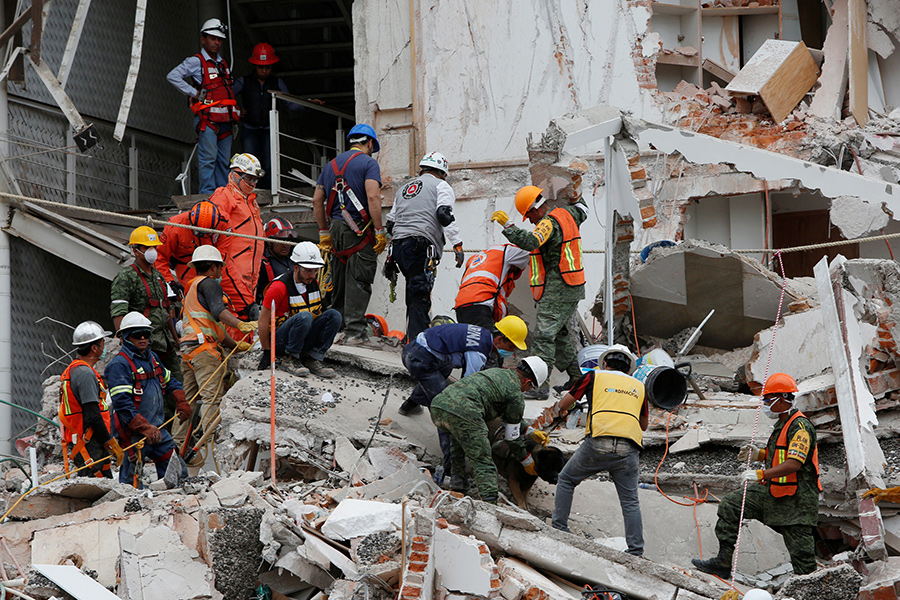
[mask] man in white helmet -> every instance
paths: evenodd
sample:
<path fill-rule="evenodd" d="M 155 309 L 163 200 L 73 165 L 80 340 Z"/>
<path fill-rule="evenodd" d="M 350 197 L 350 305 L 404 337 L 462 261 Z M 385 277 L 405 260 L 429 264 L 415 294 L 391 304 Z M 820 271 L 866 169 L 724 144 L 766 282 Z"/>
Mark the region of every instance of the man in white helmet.
<path fill-rule="evenodd" d="M 638 497 L 639 454 L 642 447 L 642 432 L 648 428 L 649 412 L 643 383 L 630 375 L 634 370 L 636 361 L 629 349 L 622 345 L 612 345 L 600 358 L 600 368 L 591 370 L 580 378 L 575 385 L 559 402 L 560 415 L 571 409 L 577 400 L 587 397 L 588 407 L 585 440 L 559 474 L 552 523 L 554 528 L 569 532 L 568 521 L 575 487 L 588 477 L 599 472 L 607 472 L 615 484 L 624 520 L 627 552 L 641 557 L 643 553 L 642 521 Z"/>
<path fill-rule="evenodd" d="M 298 376 L 307 376 L 310 372 L 320 377 L 331 378 L 336 376 L 335 371 L 322 362 L 326 352 L 331 346 L 342 322 L 341 314 L 335 309 L 323 310 L 322 298 L 317 279 L 318 272 L 324 265 L 318 245 L 305 241 L 296 245 L 291 253 L 292 270 L 276 278 L 268 287 L 262 305 L 259 324 L 259 331 L 263 354 L 258 368 L 262 370 L 271 367 L 271 334 L 270 325 L 273 303 L 276 320 L 275 343 L 275 356 L 287 356 L 281 363 L 281 369 Z"/>
<path fill-rule="evenodd" d="M 387 218 L 387 227 L 392 239 L 385 267 L 385 275 L 395 281 L 397 268 L 406 280 L 405 297 L 407 316 L 407 339 L 412 340 L 427 328 L 430 320 L 431 296 L 437 266 L 440 261 L 446 236 L 453 247 L 458 269 L 464 262 L 463 246 L 453 212 L 455 197 L 452 187 L 446 181 L 449 171 L 448 161 L 441 153 L 432 152 L 421 158 L 419 175 L 396 192 L 393 208 Z"/>
<path fill-rule="evenodd" d="M 198 159 L 199 193 L 206 194 L 226 184 L 229 157 L 231 153 L 232 127 L 239 119 L 239 113 L 232 88 L 233 80 L 229 67 L 219 53 L 227 35 L 227 26 L 218 19 L 208 19 L 201 28 L 201 52 L 187 58 L 168 73 L 167 79 L 176 89 L 189 97 L 191 108 L 195 115 L 194 123 L 198 138 Z"/>

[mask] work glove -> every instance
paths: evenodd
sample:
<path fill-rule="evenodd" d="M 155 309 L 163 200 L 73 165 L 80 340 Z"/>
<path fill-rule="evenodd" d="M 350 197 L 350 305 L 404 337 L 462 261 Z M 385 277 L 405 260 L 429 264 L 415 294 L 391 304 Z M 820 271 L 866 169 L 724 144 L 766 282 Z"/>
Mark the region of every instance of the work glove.
<path fill-rule="evenodd" d="M 255 331 L 258 327 L 258 321 L 248 321 L 239 323 L 237 329 L 244 333 Z"/>
<path fill-rule="evenodd" d="M 528 475 L 536 476 L 538 475 L 536 469 L 535 462 L 533 458 L 529 452 L 525 457 L 519 461 Z"/>
<path fill-rule="evenodd" d="M 453 247 L 454 252 L 456 261 L 456 268 L 461 268 L 463 264 L 465 259 L 465 255 L 464 255 L 462 243 L 459 243 Z"/>
<path fill-rule="evenodd" d="M 332 238 L 329 230 L 325 229 L 324 230 L 320 229 L 319 232 L 319 242 L 318 246 L 321 251 L 326 253 L 331 252 L 333 244 L 332 243 Z"/>
<path fill-rule="evenodd" d="M 179 298 L 183 298 L 185 293 L 185 289 L 183 285 L 177 281 L 173 281 L 168 284 L 174 294 Z"/>
<path fill-rule="evenodd" d="M 387 232 L 386 228 L 376 229 L 375 233 L 376 241 L 373 248 L 376 254 L 380 254 L 386 249 L 387 245 Z"/>
<path fill-rule="evenodd" d="M 741 600 L 742 597 L 739 591 L 733 589 L 724 593 L 720 598 L 720 600 Z"/>
<path fill-rule="evenodd" d="M 749 459 L 751 461 L 758 461 L 762 459 L 763 455 L 761 449 L 751 444 L 749 444 L 742 447 L 739 452 L 737 457 L 739 462 L 745 462 Z"/>
<path fill-rule="evenodd" d="M 876 504 L 881 501 L 885 501 L 895 503 L 900 503 L 900 487 L 894 487 L 885 489 L 877 488 L 873 488 L 865 492 L 862 497 L 865 498 L 873 498 Z"/>
<path fill-rule="evenodd" d="M 186 399 L 185 392 L 182 390 L 177 390 L 171 394 L 176 399 L 176 413 L 178 416 L 180 424 L 188 421 L 191 417 L 193 412 L 192 408 Z"/>
<path fill-rule="evenodd" d="M 143 415 L 137 414 L 128 425 L 129 429 L 140 435 L 144 436 L 150 444 L 155 444 L 161 441 L 161 430 L 149 423 Z"/>
<path fill-rule="evenodd" d="M 258 321 L 260 314 L 260 307 L 258 303 L 252 303 L 245 308 L 245 313 L 250 322 L 254 322 Z M 255 325 L 252 329 L 256 329 Z"/>
<path fill-rule="evenodd" d="M 108 440 L 104 445 L 104 448 L 108 451 L 110 455 L 114 457 L 117 464 L 121 466 L 124 460 L 124 452 L 114 437 Z"/>
<path fill-rule="evenodd" d="M 508 214 L 505 211 L 499 210 L 493 213 L 490 220 L 496 222 L 502 226 L 506 226 L 509 220 Z"/>
<path fill-rule="evenodd" d="M 535 442 L 545 446 L 549 443 L 549 434 L 546 432 L 539 429 L 535 429 L 532 433 L 532 438 Z"/>
<path fill-rule="evenodd" d="M 244 341 L 236 341 L 236 352 L 244 352 L 248 351 L 252 347 L 251 343 Z"/>
<path fill-rule="evenodd" d="M 263 370 L 271 368 L 270 353 L 270 349 L 263 349 L 263 353 L 257 368 L 259 370 Z"/>
<path fill-rule="evenodd" d="M 754 469 L 748 469 L 743 471 L 741 475 L 741 479 L 746 482 L 757 483 L 762 480 L 762 475 L 763 471 Z"/>

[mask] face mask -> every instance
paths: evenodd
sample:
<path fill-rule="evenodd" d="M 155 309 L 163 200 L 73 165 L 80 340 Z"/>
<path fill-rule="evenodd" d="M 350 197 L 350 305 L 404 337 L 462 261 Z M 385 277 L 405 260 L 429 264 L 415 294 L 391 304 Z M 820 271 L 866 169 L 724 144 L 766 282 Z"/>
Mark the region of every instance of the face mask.
<path fill-rule="evenodd" d="M 107 355 L 107 351 L 106 347 L 104 347 L 98 360 L 101 361 L 105 359 Z"/>
<path fill-rule="evenodd" d="M 155 263 L 157 259 L 158 255 L 156 248 L 150 248 L 144 252 L 144 259 L 151 265 Z"/>
<path fill-rule="evenodd" d="M 764 404 L 762 410 L 765 416 L 771 419 L 776 419 L 782 414 L 792 409 L 790 408 L 784 411 L 778 412 L 771 410 L 770 405 Z"/>
<path fill-rule="evenodd" d="M 507 350 L 498 348 L 497 350 L 499 355 L 503 358 L 507 358 L 512 356 L 514 352 Z"/>

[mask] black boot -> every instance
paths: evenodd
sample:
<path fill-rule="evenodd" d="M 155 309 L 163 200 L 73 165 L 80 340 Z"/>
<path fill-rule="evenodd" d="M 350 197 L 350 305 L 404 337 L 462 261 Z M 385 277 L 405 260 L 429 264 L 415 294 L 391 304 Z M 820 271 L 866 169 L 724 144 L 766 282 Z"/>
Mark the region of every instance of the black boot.
<path fill-rule="evenodd" d="M 402 403 L 398 410 L 398 413 L 403 416 L 407 416 L 415 414 L 419 414 L 423 412 L 423 407 L 411 400 L 408 399 Z"/>
<path fill-rule="evenodd" d="M 731 574 L 731 560 L 721 555 L 708 559 L 692 559 L 692 564 L 701 571 L 707 573 L 723 578 L 728 578 Z"/>

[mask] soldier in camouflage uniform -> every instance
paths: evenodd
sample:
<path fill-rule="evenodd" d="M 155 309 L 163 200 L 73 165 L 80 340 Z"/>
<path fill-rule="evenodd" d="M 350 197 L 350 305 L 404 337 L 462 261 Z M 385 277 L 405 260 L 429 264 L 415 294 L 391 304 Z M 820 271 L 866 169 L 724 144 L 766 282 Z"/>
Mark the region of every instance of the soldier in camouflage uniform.
<path fill-rule="evenodd" d="M 506 427 L 506 438 L 509 443 L 510 456 L 517 458 L 529 474 L 536 475 L 534 460 L 528 452 L 520 435 L 520 426 L 524 411 L 523 392 L 542 383 L 546 378 L 548 366 L 538 357 L 528 357 L 515 369 L 496 368 L 471 374 L 450 386 L 434 398 L 431 405 L 431 419 L 438 429 L 451 434 L 451 476 L 465 476 L 465 458 L 469 459 L 481 499 L 487 502 L 496 503 L 498 496 L 497 470 L 492 458 L 487 422 L 501 417 Z M 534 434 L 535 441 L 543 441 L 544 437 Z"/>
<path fill-rule="evenodd" d="M 565 386 L 568 390 L 582 375 L 576 360 L 576 353 L 569 340 L 568 324 L 581 300 L 585 298 L 581 240 L 578 228 L 587 217 L 588 207 L 582 198 L 569 205 L 549 210 L 540 188 L 527 185 L 516 194 L 516 207 L 526 220 L 537 226 L 531 232 L 513 225 L 505 211 L 495 211 L 490 219 L 503 225 L 503 235 L 517 247 L 531 252 L 530 284 L 537 307 L 536 325 L 533 331 L 533 352 L 548 364 L 569 375 L 569 381 Z M 524 395 L 529 399 L 547 399 L 550 387 L 546 384 Z"/>
<path fill-rule="evenodd" d="M 769 417 L 778 419 L 765 449 L 749 445 L 742 448 L 737 458 L 742 461 L 757 460 L 764 461 L 765 469 L 748 469 L 741 475 L 744 481 L 751 482 L 747 485 L 744 518 L 758 520 L 781 534 L 790 555 L 794 574 L 808 574 L 816 570 L 814 530 L 818 522 L 818 500 L 822 487 L 820 482 L 815 428 L 805 416 L 791 404 L 798 387 L 792 377 L 782 373 L 776 373 L 769 377 L 763 389 L 763 410 Z M 702 571 L 722 577 L 730 577 L 734 549 L 740 527 L 740 515 L 743 492 L 739 490 L 725 496 L 719 504 L 715 532 L 719 542 L 718 556 L 706 560 L 692 559 L 693 564 Z"/>
<path fill-rule="evenodd" d="M 126 313 L 134 311 L 144 314 L 152 323 L 151 349 L 156 353 L 164 365 L 178 381 L 182 381 L 181 360 L 176 351 L 176 337 L 171 317 L 166 283 L 162 275 L 153 266 L 156 259 L 156 246 L 161 245 L 158 234 L 148 226 L 137 227 L 132 233 L 129 242 L 135 260 L 133 264 L 122 269 L 116 276 L 111 285 L 111 298 L 110 313 L 116 330 Z M 165 401 L 165 412 L 167 421 L 175 413 L 175 399 L 167 395 Z"/>

